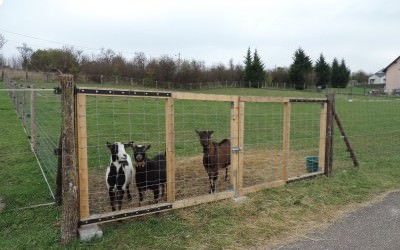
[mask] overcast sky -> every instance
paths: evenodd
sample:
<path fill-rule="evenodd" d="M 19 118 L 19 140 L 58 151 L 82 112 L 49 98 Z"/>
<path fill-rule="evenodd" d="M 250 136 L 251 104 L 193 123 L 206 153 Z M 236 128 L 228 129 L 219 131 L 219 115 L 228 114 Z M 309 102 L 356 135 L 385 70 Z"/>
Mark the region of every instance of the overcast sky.
<path fill-rule="evenodd" d="M 235 63 L 242 63 L 248 47 L 257 50 L 267 69 L 292 64 L 294 51 L 301 46 L 314 62 L 321 52 L 329 63 L 336 57 L 340 60 L 344 58 L 348 67 L 353 71 L 363 70 L 368 73 L 373 73 L 386 66 L 400 55 L 400 0 L 301 0 L 248 0 L 244 1 L 226 0 L 48 0 L 0 0 L 0 33 L 6 38 L 7 42 L 1 51 L 5 56 L 18 55 L 16 48 L 25 42 L 32 49 L 61 48 L 64 44 L 71 45 L 87 54 L 98 54 L 101 48 L 109 48 L 129 59 L 133 57 L 135 52 L 144 52 L 148 58 L 168 55 L 175 58 L 202 60 L 208 65 L 220 63 L 228 64 L 229 60 L 233 59 Z"/>

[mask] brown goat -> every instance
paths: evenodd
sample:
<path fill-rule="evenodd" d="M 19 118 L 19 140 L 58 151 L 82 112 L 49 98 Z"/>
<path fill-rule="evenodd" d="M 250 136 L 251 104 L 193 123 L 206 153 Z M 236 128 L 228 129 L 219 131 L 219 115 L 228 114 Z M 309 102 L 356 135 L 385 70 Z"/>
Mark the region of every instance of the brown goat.
<path fill-rule="evenodd" d="M 200 139 L 200 143 L 203 148 L 203 163 L 204 167 L 208 174 L 210 182 L 210 188 L 209 193 L 215 193 L 216 183 L 218 176 L 218 170 L 225 168 L 225 181 L 228 181 L 228 165 L 230 165 L 231 148 L 231 144 L 229 139 L 224 139 L 218 143 L 211 140 L 211 136 L 214 131 L 201 131 L 195 130 L 198 135 Z"/>

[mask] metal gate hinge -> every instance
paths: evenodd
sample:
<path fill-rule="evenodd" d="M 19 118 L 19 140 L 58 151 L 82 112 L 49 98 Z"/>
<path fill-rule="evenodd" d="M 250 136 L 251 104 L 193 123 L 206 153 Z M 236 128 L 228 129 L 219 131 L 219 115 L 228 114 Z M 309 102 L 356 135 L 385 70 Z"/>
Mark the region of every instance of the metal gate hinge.
<path fill-rule="evenodd" d="M 239 153 L 240 150 L 241 152 L 242 148 L 241 146 L 236 146 L 238 147 L 232 147 L 232 153 L 236 153 L 235 154 Z"/>

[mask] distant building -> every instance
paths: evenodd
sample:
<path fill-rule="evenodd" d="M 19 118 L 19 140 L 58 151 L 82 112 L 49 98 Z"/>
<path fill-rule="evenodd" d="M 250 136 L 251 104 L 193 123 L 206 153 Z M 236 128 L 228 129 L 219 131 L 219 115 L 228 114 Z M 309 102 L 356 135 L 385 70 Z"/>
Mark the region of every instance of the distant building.
<path fill-rule="evenodd" d="M 399 56 L 391 63 L 385 68 L 384 67 L 383 71 L 386 75 L 386 81 L 385 92 L 388 94 L 393 94 L 394 90 L 399 89 L 400 89 L 400 56 Z"/>
<path fill-rule="evenodd" d="M 372 85 L 375 84 L 385 84 L 386 82 L 385 72 L 382 71 L 384 70 L 381 70 L 372 75 L 368 78 L 368 84 Z"/>

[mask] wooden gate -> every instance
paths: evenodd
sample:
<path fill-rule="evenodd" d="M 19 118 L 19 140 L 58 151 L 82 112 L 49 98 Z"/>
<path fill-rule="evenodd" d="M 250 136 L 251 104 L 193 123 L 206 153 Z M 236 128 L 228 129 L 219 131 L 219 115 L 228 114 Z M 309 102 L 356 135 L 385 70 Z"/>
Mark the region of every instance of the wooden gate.
<path fill-rule="evenodd" d="M 288 182 L 324 173 L 327 159 L 326 144 L 329 134 L 327 128 L 327 98 L 302 98 L 239 96 L 201 94 L 177 92 L 162 92 L 84 88 L 78 88 L 76 92 L 76 113 L 79 178 L 79 207 L 81 224 L 100 223 L 191 206 L 208 202 L 237 197 L 266 188 L 281 186 Z M 139 207 L 134 204 L 128 204 L 128 207 L 120 211 L 111 212 L 104 209 L 99 212 L 91 212 L 90 196 L 97 198 L 98 194 L 90 194 L 89 191 L 91 187 L 90 168 L 88 163 L 90 151 L 95 151 L 87 140 L 91 140 L 89 127 L 88 118 L 102 116 L 98 114 L 88 113 L 94 106 L 99 114 L 103 107 L 101 102 L 96 99 L 87 101 L 92 97 L 117 98 L 135 98 L 140 101 L 134 103 L 128 100 L 126 107 L 138 105 L 145 100 L 150 100 L 157 103 L 157 110 L 161 113 L 157 119 L 159 124 L 163 123 L 162 129 L 166 132 L 159 132 L 160 137 L 164 137 L 166 141 L 160 142 L 160 148 L 165 146 L 167 162 L 167 181 L 166 200 L 157 204 L 151 204 Z M 195 145 L 199 143 L 195 136 L 189 143 L 187 137 L 181 141 L 176 141 L 185 133 L 189 133 L 198 124 L 190 122 L 185 131 L 175 127 L 180 121 L 176 121 L 177 118 L 193 111 L 203 102 L 212 104 L 223 103 L 222 112 L 226 113 L 225 125 L 232 146 L 229 183 L 224 190 L 211 194 L 195 194 L 190 197 L 178 197 L 177 193 L 180 189 L 180 181 L 178 177 L 179 168 L 176 159 L 178 145 L 179 149 L 178 155 L 190 154 L 181 149 L 183 145 Z M 257 120 L 256 116 L 246 116 L 246 105 L 263 104 L 277 117 L 274 124 L 280 128 L 276 130 L 271 128 L 271 134 L 280 134 L 277 141 L 267 155 L 272 152 L 280 159 L 274 170 L 277 178 L 259 178 L 258 182 L 249 180 L 244 186 L 243 180 L 253 175 L 246 173 L 245 153 L 248 144 L 250 152 L 265 145 L 269 146 L 268 137 L 261 143 L 253 145 L 251 141 L 245 146 L 246 118 L 250 121 Z M 318 141 L 318 170 L 300 175 L 291 175 L 289 167 L 291 163 L 291 128 L 292 106 L 300 103 L 314 105 L 320 105 L 318 115 L 318 136 L 314 139 Z M 177 109 L 182 110 L 182 105 L 192 105 L 188 111 L 178 113 Z M 269 165 L 263 155 L 259 160 L 265 169 Z M 206 175 L 200 163 L 195 166 L 206 178 Z M 263 112 L 265 106 L 260 106 L 261 113 L 267 114 L 264 119 L 268 119 L 268 112 Z M 98 162 L 103 162 L 100 149 L 95 149 L 99 152 Z M 97 186 L 98 189 L 105 189 L 105 181 L 103 177 L 104 186 Z M 100 125 L 101 118 L 97 118 L 97 129 Z M 216 113 L 213 117 L 220 120 L 220 116 Z M 119 105 L 112 101 L 113 109 Z M 208 106 L 204 106 L 207 113 Z M 143 115 L 149 111 L 143 111 Z M 278 150 L 276 145 L 280 145 Z M 253 156 L 249 153 L 249 157 Z"/>

